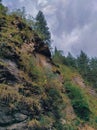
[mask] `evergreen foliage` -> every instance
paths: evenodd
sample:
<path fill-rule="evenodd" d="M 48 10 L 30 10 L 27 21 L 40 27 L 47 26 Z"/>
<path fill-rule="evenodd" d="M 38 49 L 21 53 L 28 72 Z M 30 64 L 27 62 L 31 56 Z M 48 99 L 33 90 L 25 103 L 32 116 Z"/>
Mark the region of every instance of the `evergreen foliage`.
<path fill-rule="evenodd" d="M 80 55 L 77 57 L 73 57 L 73 55 L 69 52 L 67 56 L 68 57 L 66 57 L 62 55 L 62 51 L 58 50 L 57 49 L 55 46 L 55 50 L 53 56 L 53 61 L 57 64 L 64 64 L 72 68 L 73 68 L 79 72 L 85 80 L 86 82 L 93 86 L 93 87 L 97 89 L 97 58 L 89 58 L 85 52 L 81 51 Z"/>
<path fill-rule="evenodd" d="M 65 62 L 65 57 L 63 56 L 63 52 L 62 51 L 57 49 L 57 48 L 56 46 L 54 52 L 53 57 L 52 57 L 54 62 L 64 64 Z"/>
<path fill-rule="evenodd" d="M 77 57 L 77 67 L 80 73 L 82 73 L 83 76 L 86 76 L 88 72 L 87 73 L 88 69 L 89 59 L 87 55 L 82 51 L 81 50 L 80 56 Z M 82 70 L 83 70 L 83 71 L 82 72 Z"/>
<path fill-rule="evenodd" d="M 76 67 L 82 76 L 88 81 L 90 81 L 93 85 L 97 86 L 96 80 L 97 78 L 97 59 L 95 58 L 89 59 L 83 51 L 79 56 L 80 57 L 75 58 L 69 53 L 67 57 L 63 56 L 63 52 L 56 48 L 53 56 L 53 60 L 48 57 L 44 54 L 40 54 L 36 52 L 34 47 L 37 47 L 41 52 L 41 48 L 45 50 L 46 45 L 41 41 L 44 40 L 44 42 L 49 44 L 50 39 L 50 34 L 48 30 L 47 24 L 43 15 L 40 19 L 45 20 L 43 26 L 39 24 L 37 20 L 33 22 L 33 18 L 26 19 L 25 12 L 24 10 L 18 10 L 14 13 L 8 14 L 4 12 L 0 11 L 0 37 L 1 35 L 0 44 L 0 108 L 2 115 L 0 119 L 0 123 L 3 125 L 3 129 L 9 129 L 13 127 L 13 126 L 18 127 L 18 122 L 20 126 L 19 130 L 20 129 L 46 130 L 50 129 L 55 130 L 76 130 L 82 128 L 84 120 L 89 122 L 87 124 L 91 125 L 90 119 L 93 123 L 97 122 L 97 112 L 96 97 L 88 92 L 85 88 L 80 89 L 81 85 L 77 86 L 72 84 L 65 84 L 64 88 L 64 83 L 72 81 L 78 73 L 74 71 Z M 24 117 L 20 114 L 22 114 L 27 117 L 24 120 L 18 119 Z M 42 30 L 44 30 L 46 33 L 42 33 Z M 1 3 L 1 7 L 5 8 Z M 81 90 L 85 89 L 85 93 Z M 40 35 L 41 39 L 37 36 Z M 42 48 L 38 47 L 39 44 Z M 21 115 L 18 118 L 17 115 Z M 97 125 L 93 125 L 97 128 Z M 87 94 L 88 96 L 88 101 L 87 98 Z M 4 125 L 2 121 L 5 123 Z"/>
<path fill-rule="evenodd" d="M 6 14 L 8 10 L 9 9 L 2 4 L 2 0 L 0 0 L 0 14 L 6 15 L 4 14 Z"/>
<path fill-rule="evenodd" d="M 76 59 L 72 56 L 73 55 L 69 52 L 66 58 L 66 60 L 65 64 L 69 66 L 73 65 L 72 66 L 72 67 L 76 67 Z"/>
<path fill-rule="evenodd" d="M 51 35 L 49 31 L 49 28 L 48 28 L 46 20 L 42 11 L 39 11 L 36 17 L 35 29 L 38 34 L 43 41 L 49 45 L 50 45 L 51 39 Z"/>
<path fill-rule="evenodd" d="M 73 54 L 68 53 L 70 54 L 66 57 L 65 61 L 67 62 L 65 64 L 78 70 L 78 71 L 82 76 L 85 80 L 87 82 L 94 87 L 97 88 L 97 58 L 90 58 L 86 55 L 88 54 L 85 54 L 82 50 L 80 54 L 77 58 L 75 58 L 71 55 Z"/>

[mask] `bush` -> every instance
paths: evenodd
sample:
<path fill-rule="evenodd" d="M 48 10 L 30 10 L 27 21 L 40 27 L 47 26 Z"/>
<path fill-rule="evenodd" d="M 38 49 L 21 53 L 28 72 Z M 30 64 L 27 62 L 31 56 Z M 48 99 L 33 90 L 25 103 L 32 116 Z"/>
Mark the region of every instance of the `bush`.
<path fill-rule="evenodd" d="M 87 99 L 85 96 L 83 91 L 81 91 L 83 90 L 78 87 L 70 83 L 68 83 L 64 86 L 66 87 L 66 91 L 68 95 L 71 100 L 72 105 L 76 114 L 77 114 L 77 116 L 84 120 L 89 120 L 90 115 L 90 111 Z"/>
<path fill-rule="evenodd" d="M 39 130 L 40 129 L 40 125 L 39 121 L 35 120 L 37 119 L 32 119 L 34 120 L 29 121 L 28 125 L 28 129 L 30 130 L 34 129 L 32 130 Z"/>
<path fill-rule="evenodd" d="M 52 118 L 48 116 L 43 116 L 43 114 L 40 118 L 39 122 L 40 122 L 41 127 L 47 129 L 47 130 L 50 129 L 53 123 L 53 119 Z"/>
<path fill-rule="evenodd" d="M 0 3 L 0 14 L 6 15 L 5 14 L 7 13 L 8 9 L 8 8 L 2 5 L 2 3 Z"/>
<path fill-rule="evenodd" d="M 43 97 L 41 100 L 42 108 L 43 106 L 46 115 L 47 115 L 51 112 L 55 118 L 55 119 L 59 120 L 61 116 L 61 114 L 63 102 L 62 98 L 59 91 L 54 88 L 50 88 L 46 90 L 47 97 Z"/>
<path fill-rule="evenodd" d="M 16 63 L 17 61 L 19 58 L 19 57 L 15 51 L 14 47 L 11 46 L 4 42 L 5 43 L 0 42 L 0 58 L 4 58 L 9 59 L 14 61 L 14 59 Z"/>
<path fill-rule="evenodd" d="M 5 57 L 7 53 L 8 55 L 9 53 L 9 51 L 6 43 L 0 43 L 0 57 Z"/>
<path fill-rule="evenodd" d="M 56 122 L 55 122 L 54 126 L 56 129 L 57 130 L 63 130 L 64 129 L 62 124 L 58 121 Z"/>

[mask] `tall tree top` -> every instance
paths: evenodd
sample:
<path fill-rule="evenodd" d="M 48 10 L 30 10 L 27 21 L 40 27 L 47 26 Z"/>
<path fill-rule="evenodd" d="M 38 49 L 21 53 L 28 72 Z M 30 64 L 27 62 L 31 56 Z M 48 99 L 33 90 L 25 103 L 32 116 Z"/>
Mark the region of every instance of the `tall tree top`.
<path fill-rule="evenodd" d="M 44 15 L 42 11 L 39 11 L 36 17 L 37 22 L 39 20 L 41 22 L 43 22 L 43 20 L 46 24 L 46 21 Z"/>
<path fill-rule="evenodd" d="M 36 17 L 36 30 L 38 34 L 43 41 L 49 45 L 50 45 L 51 39 L 51 35 L 49 31 L 49 28 L 48 28 L 46 20 L 44 15 L 42 11 L 39 11 Z"/>

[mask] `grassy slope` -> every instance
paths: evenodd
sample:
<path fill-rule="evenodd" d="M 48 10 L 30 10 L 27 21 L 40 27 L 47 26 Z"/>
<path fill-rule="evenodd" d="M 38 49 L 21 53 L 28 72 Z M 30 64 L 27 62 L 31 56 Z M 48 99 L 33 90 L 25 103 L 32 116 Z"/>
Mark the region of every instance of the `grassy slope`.
<path fill-rule="evenodd" d="M 18 75 L 17 75 L 20 80 L 20 81 L 13 83 L 9 84 L 9 81 L 6 82 L 6 79 L 9 75 L 6 76 L 4 81 L 0 83 L 0 101 L 5 104 L 7 104 L 9 111 L 15 113 L 13 112 L 20 111 L 25 111 L 30 112 L 30 116 L 28 113 L 28 118 L 26 122 L 26 127 L 36 129 L 34 128 L 43 129 L 49 129 L 51 126 L 53 130 L 65 130 L 63 129 L 70 130 L 74 130 L 81 129 L 82 126 L 85 130 L 84 124 L 88 124 L 96 129 L 97 127 L 97 97 L 94 96 L 89 93 L 87 88 L 82 88 L 79 84 L 79 86 L 75 83 L 73 83 L 73 78 L 80 75 L 76 72 L 77 71 L 71 69 L 64 65 L 63 66 L 60 62 L 59 67 L 54 66 L 50 63 L 47 63 L 46 58 L 42 58 L 38 59 L 33 54 L 28 52 L 27 47 L 24 40 L 23 42 L 23 40 L 22 36 L 26 37 L 27 42 L 30 42 L 30 38 L 34 39 L 33 35 L 34 31 L 30 30 L 26 23 L 20 18 L 16 19 L 14 15 L 12 16 L 6 16 L 0 15 L 0 19 L 2 19 L 4 24 L 1 28 L 0 34 L 1 38 L 0 39 L 0 45 L 2 50 L 2 44 L 5 43 L 4 47 L 5 47 L 2 51 L 0 58 L 4 60 L 0 61 L 0 69 L 2 72 L 2 66 L 4 69 L 8 69 L 9 72 L 14 75 L 11 68 L 11 70 L 9 70 L 8 65 L 9 67 L 9 63 L 14 62 L 17 66 Z M 74 86 L 73 89 L 76 89 L 76 85 L 78 91 L 82 91 L 82 96 L 86 98 L 89 106 L 89 110 L 91 111 L 90 120 L 86 121 L 78 116 L 74 111 L 73 107 L 72 106 L 72 98 L 69 97 L 66 89 L 67 85 L 65 84 L 68 82 Z M 18 22 L 23 24 L 23 28 L 21 29 L 17 26 L 16 22 Z M 25 45 L 25 51 L 21 50 L 24 46 L 24 43 Z M 15 24 L 11 25 L 14 20 Z M 46 66 L 43 65 L 44 61 L 46 64 Z M 12 58 L 14 54 L 15 56 L 16 57 Z M 9 48 L 11 48 L 11 54 Z M 14 70 L 14 74 L 16 69 Z M 7 62 L 10 61 L 12 62 Z M 71 93 L 72 95 L 72 90 Z"/>
<path fill-rule="evenodd" d="M 68 81 L 70 85 L 71 83 L 71 87 L 73 84 L 74 88 L 74 93 L 76 93 L 75 90 L 76 92 L 76 86 L 78 90 L 77 91 L 77 95 L 79 90 L 81 92 L 82 92 L 83 95 L 87 101 L 89 106 L 89 108 L 91 112 L 89 121 L 86 123 L 88 123 L 97 129 L 97 94 L 94 89 L 90 87 L 92 86 L 89 86 L 85 85 L 84 81 L 81 77 L 76 71 L 72 69 L 67 67 L 67 66 L 62 65 L 61 68 L 61 72 L 63 73 L 66 84 L 65 82 L 65 88 L 67 87 Z M 76 83 L 74 79 L 77 77 L 78 79 L 78 80 Z M 73 99 L 74 98 L 71 98 L 71 103 Z M 78 95 L 78 99 L 77 97 L 76 97 L 78 100 L 79 96 L 81 95 Z M 73 91 L 70 92 L 73 93 Z M 90 92 L 94 91 L 93 92 L 93 93 Z M 67 94 L 68 96 L 68 91 Z"/>

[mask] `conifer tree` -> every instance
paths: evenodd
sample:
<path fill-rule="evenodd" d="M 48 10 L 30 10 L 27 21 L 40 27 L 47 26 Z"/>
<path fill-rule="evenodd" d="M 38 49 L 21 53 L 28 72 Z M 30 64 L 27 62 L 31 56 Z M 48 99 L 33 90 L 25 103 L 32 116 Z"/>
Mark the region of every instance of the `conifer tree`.
<path fill-rule="evenodd" d="M 4 14 L 4 16 L 7 12 L 8 10 L 9 9 L 2 4 L 2 0 L 0 0 L 0 14 Z"/>
<path fill-rule="evenodd" d="M 75 67 L 76 69 L 76 60 L 69 51 L 68 54 L 66 58 L 66 64 L 71 67 Z"/>
<path fill-rule="evenodd" d="M 42 11 L 39 11 L 36 17 L 36 20 L 35 29 L 39 36 L 43 41 L 49 45 L 50 45 L 51 39 L 51 35 L 49 31 L 49 28 L 48 28 L 46 20 Z"/>
<path fill-rule="evenodd" d="M 87 78 L 88 73 L 89 69 L 89 59 L 87 55 L 82 51 L 81 52 L 79 57 L 77 57 L 77 66 L 80 73 L 80 75 L 81 73 L 83 77 Z"/>

